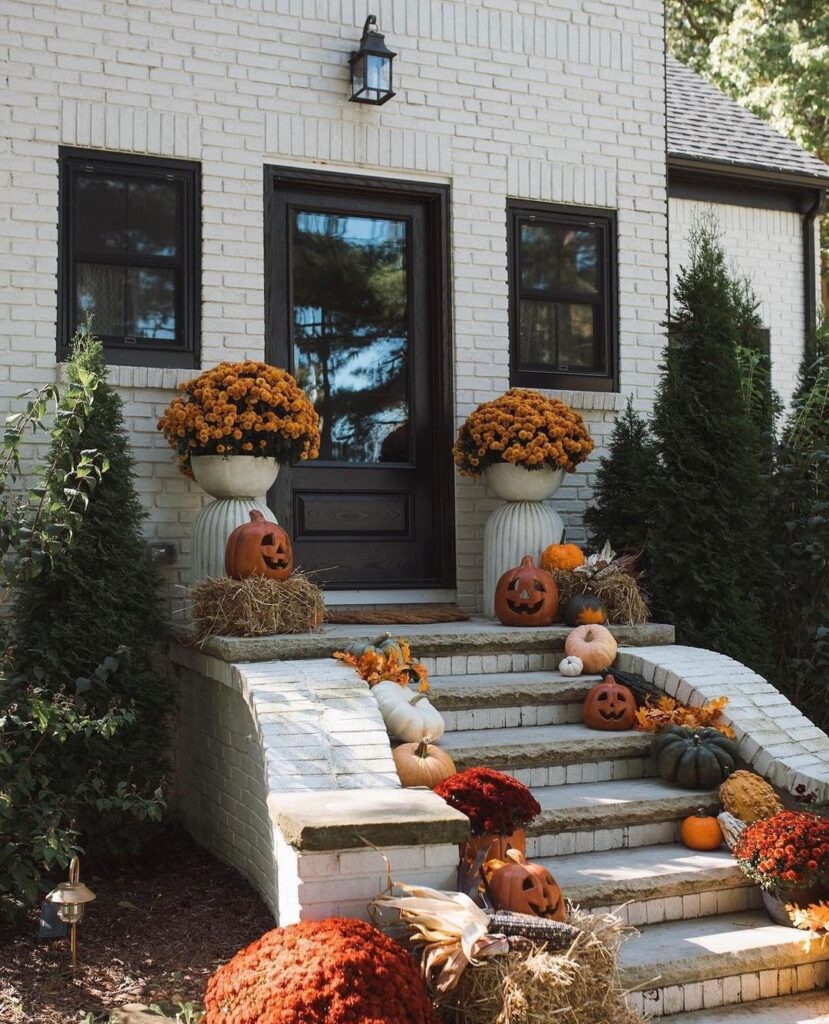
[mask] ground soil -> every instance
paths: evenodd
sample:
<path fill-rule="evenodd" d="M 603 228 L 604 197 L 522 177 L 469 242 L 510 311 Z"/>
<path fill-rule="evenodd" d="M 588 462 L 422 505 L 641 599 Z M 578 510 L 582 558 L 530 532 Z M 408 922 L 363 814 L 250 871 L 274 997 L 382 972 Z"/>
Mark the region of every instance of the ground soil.
<path fill-rule="evenodd" d="M 89 874 L 82 868 L 82 876 L 97 895 L 79 928 L 79 968 L 70 970 L 67 941 L 37 941 L 37 915 L 33 915 L 15 932 L 0 931 L 0 1021 L 7 1024 L 91 1024 L 106 1021 L 110 1009 L 126 1003 L 158 1004 L 167 1013 L 184 1003 L 201 1004 L 206 979 L 219 965 L 275 924 L 259 897 L 236 872 L 215 860 L 181 832 L 170 832 L 159 838 L 140 858 L 128 864 Z"/>

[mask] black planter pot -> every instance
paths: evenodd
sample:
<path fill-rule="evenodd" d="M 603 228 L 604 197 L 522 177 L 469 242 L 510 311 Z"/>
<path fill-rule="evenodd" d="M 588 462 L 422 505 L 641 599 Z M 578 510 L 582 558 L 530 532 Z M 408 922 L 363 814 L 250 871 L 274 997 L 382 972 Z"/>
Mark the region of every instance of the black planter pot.
<path fill-rule="evenodd" d="M 827 888 L 817 886 L 812 888 L 802 889 L 781 889 L 773 893 L 761 888 L 763 902 L 770 919 L 778 925 L 793 927 L 790 917 L 785 908 L 786 904 L 796 904 L 800 907 L 804 908 L 827 898 Z"/>

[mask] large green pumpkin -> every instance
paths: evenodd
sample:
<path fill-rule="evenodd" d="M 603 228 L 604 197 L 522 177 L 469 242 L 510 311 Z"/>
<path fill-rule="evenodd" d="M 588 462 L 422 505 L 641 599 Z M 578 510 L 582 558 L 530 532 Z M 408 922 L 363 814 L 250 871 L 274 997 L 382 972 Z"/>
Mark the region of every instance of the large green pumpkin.
<path fill-rule="evenodd" d="M 734 769 L 737 756 L 736 744 L 717 730 L 708 727 L 693 729 L 689 727 L 671 725 L 662 729 L 653 740 L 651 747 L 651 756 L 655 759 L 657 771 L 662 779 L 687 789 L 716 789 Z"/>

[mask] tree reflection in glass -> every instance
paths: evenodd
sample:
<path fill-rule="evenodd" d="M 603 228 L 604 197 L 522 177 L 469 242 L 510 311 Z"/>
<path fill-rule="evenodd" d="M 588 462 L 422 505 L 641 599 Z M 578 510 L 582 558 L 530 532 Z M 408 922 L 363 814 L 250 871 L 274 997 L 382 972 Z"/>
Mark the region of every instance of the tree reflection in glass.
<path fill-rule="evenodd" d="M 321 416 L 320 460 L 362 463 L 409 461 L 408 347 L 409 343 L 407 269 L 407 223 L 403 220 L 307 211 L 292 212 L 292 317 L 294 373 Z"/>

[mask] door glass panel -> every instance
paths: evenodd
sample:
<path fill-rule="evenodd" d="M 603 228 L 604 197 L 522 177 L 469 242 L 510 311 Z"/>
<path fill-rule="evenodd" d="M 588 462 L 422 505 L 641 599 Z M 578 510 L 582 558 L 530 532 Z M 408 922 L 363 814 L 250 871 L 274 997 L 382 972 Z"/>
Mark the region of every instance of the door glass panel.
<path fill-rule="evenodd" d="M 355 463 L 410 462 L 409 346 L 410 342 L 407 251 L 409 226 L 406 220 L 295 209 L 291 214 L 292 322 L 293 364 L 295 375 L 320 414 L 321 460 Z"/>

